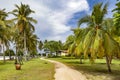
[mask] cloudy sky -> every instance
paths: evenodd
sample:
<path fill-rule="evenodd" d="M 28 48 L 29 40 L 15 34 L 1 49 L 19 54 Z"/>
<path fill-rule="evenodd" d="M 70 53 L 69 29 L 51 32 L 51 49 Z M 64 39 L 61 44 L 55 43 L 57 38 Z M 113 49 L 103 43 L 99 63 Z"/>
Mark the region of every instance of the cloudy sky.
<path fill-rule="evenodd" d="M 18 4 L 18 5 L 22 2 L 23 4 L 27 4 L 29 5 L 31 9 L 35 11 L 35 14 L 30 15 L 38 21 L 38 23 L 36 24 L 34 24 L 36 28 L 36 30 L 35 32 L 40 39 L 43 40 L 47 39 L 50 40 L 60 40 L 65 41 L 66 37 L 71 34 L 72 34 L 71 28 L 73 28 L 77 27 L 77 23 L 78 19 L 88 14 L 90 14 L 92 9 L 93 5 L 99 2 L 103 2 L 104 3 L 108 2 L 109 3 L 108 12 L 109 12 L 107 16 L 108 17 L 112 17 L 113 12 L 112 14 L 111 10 L 116 7 L 115 6 L 116 0 L 1 0 L 0 3 L 0 9 L 6 8 L 6 11 L 11 11 L 15 8 L 14 4 Z M 9 17 L 12 18 L 12 16 Z"/>

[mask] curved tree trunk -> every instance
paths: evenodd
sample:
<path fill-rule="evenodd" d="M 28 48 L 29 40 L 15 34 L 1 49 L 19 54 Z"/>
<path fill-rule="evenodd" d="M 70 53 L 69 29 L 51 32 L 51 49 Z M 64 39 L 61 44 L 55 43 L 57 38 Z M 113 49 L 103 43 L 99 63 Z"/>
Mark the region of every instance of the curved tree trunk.
<path fill-rule="evenodd" d="M 111 70 L 110 61 L 109 57 L 106 55 L 106 62 L 108 69 L 109 72 L 113 72 Z"/>

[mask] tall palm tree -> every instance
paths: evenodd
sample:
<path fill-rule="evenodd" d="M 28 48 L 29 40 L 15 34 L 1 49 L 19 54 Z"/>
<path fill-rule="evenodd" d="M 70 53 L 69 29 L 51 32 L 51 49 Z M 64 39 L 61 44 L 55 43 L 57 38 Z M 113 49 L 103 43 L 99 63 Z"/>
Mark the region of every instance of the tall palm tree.
<path fill-rule="evenodd" d="M 20 35 L 23 35 L 24 37 L 24 55 L 27 55 L 27 49 L 26 46 L 27 48 L 26 41 L 26 37 L 27 35 L 26 30 L 33 31 L 34 31 L 34 27 L 31 22 L 36 23 L 37 23 L 37 21 L 31 17 L 30 16 L 31 13 L 34 13 L 34 11 L 30 9 L 29 5 L 26 5 L 21 3 L 21 5 L 20 6 L 16 5 L 15 4 L 16 7 L 17 8 L 12 11 L 13 15 L 17 18 L 12 19 L 17 21 L 16 26 L 18 28 Z"/>
<path fill-rule="evenodd" d="M 110 57 L 114 55 L 114 53 L 117 53 L 118 55 L 119 51 L 118 44 L 112 37 L 107 30 L 106 31 L 107 26 L 103 26 L 104 24 L 104 19 L 106 13 L 107 15 L 107 4 L 106 4 L 103 6 L 102 7 L 103 3 L 99 3 L 97 4 L 93 7 L 93 9 L 92 14 L 84 17 L 79 20 L 78 25 L 79 27 L 82 23 L 86 23 L 88 24 L 88 28 L 90 29 L 88 29 L 84 38 L 84 41 L 82 43 L 84 52 L 84 56 L 86 56 L 90 55 L 91 62 L 92 60 L 93 62 L 96 57 L 97 56 L 101 57 L 105 56 L 106 57 L 106 61 L 109 73 L 110 71 L 111 73 L 110 62 Z"/>
<path fill-rule="evenodd" d="M 10 36 L 11 38 L 10 33 L 11 33 L 10 30 L 10 23 L 9 22 L 11 21 L 7 20 L 6 19 L 6 18 L 8 14 L 9 13 L 5 12 L 5 9 L 1 10 L 0 11 L 0 40 L 1 44 L 0 45 L 4 46 L 2 47 L 3 49 L 3 60 L 5 63 L 5 55 L 4 50 L 5 52 L 5 47 L 8 48 L 9 46 Z"/>

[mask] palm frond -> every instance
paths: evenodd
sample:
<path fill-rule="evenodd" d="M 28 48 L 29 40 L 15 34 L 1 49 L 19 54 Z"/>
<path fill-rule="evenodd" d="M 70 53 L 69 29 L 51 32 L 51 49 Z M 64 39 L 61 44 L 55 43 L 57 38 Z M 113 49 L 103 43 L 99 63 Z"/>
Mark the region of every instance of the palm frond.
<path fill-rule="evenodd" d="M 91 17 L 87 15 L 88 16 L 86 16 L 82 18 L 78 21 L 78 26 L 79 28 L 81 24 L 84 23 L 90 23 L 91 21 Z"/>

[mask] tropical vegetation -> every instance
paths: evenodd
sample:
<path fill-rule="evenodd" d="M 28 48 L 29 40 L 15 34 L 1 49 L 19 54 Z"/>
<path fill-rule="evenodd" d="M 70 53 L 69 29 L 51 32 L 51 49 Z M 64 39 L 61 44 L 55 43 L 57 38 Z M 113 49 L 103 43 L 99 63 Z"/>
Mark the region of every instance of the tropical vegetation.
<path fill-rule="evenodd" d="M 69 35 L 64 43 L 61 41 L 50 40 L 50 41 L 47 40 L 43 41 L 39 39 L 35 33 L 35 28 L 34 24 L 36 24 L 37 20 L 32 17 L 31 18 L 31 14 L 35 13 L 30 7 L 29 5 L 21 3 L 20 5 L 15 4 L 15 9 L 9 12 L 6 12 L 5 9 L 0 9 L 0 51 L 3 51 L 3 63 L 9 63 L 4 65 L 0 68 L 1 69 L 6 72 L 2 72 L 2 78 L 0 75 L 0 79 L 6 79 L 10 78 L 11 79 L 15 79 L 14 74 L 18 75 L 19 79 L 23 79 L 19 77 L 23 74 L 21 73 L 26 74 L 27 71 L 27 75 L 32 76 L 32 71 L 36 74 L 33 76 L 40 74 L 44 76 L 46 76 L 39 72 L 44 70 L 49 73 L 50 69 L 54 69 L 53 65 L 49 63 L 41 61 L 37 59 L 31 60 L 32 61 L 25 64 L 29 66 L 22 65 L 24 66 L 26 72 L 22 71 L 20 73 L 15 71 L 14 72 L 13 74 L 8 74 L 8 77 L 4 77 L 7 72 L 5 69 L 6 68 L 7 70 L 10 69 L 9 72 L 11 72 L 13 61 L 9 62 L 10 61 L 6 62 L 5 57 L 5 56 L 9 56 L 11 61 L 12 60 L 11 56 L 15 56 L 15 60 L 14 58 L 16 64 L 24 64 L 21 62 L 23 58 L 26 62 L 32 58 L 37 56 L 39 51 L 42 53 L 43 50 L 46 55 L 49 54 L 48 57 L 53 57 L 53 53 L 55 57 L 56 55 L 57 57 L 60 52 L 58 51 L 67 50 L 70 56 L 69 60 L 71 57 L 79 58 L 81 64 L 77 64 L 73 64 L 73 65 L 69 64 L 70 66 L 74 66 L 75 69 L 77 65 L 77 71 L 78 69 L 78 65 L 80 70 L 82 69 L 85 70 L 85 68 L 83 69 L 83 67 L 89 66 L 91 69 L 90 64 L 86 64 L 89 60 L 92 65 L 93 63 L 93 67 L 99 71 L 99 69 L 95 67 L 103 66 L 101 67 L 105 67 L 104 63 L 106 63 L 108 71 L 112 73 L 111 66 L 113 69 L 113 71 L 115 71 L 115 67 L 116 66 L 118 71 L 118 64 L 120 56 L 120 4 L 119 0 L 116 4 L 116 8 L 112 10 L 113 14 L 113 18 L 105 18 L 108 13 L 108 3 L 101 3 L 95 4 L 92 10 L 91 14 L 85 16 L 79 19 L 77 23 L 77 28 L 71 29 L 72 32 L 73 30 L 73 34 Z M 104 60 L 103 62 L 99 64 L 99 66 L 96 66 L 95 61 L 99 61 L 100 60 Z M 12 19 L 8 19 L 7 17 L 12 14 L 14 16 Z M 86 24 L 86 27 L 82 28 L 82 24 Z M 11 49 L 11 44 L 16 49 Z M 30 75 L 28 71 L 29 68 L 31 70 Z M 42 70 L 38 67 L 42 65 Z M 52 70 L 52 75 L 51 75 L 49 76 L 54 76 L 53 75 L 54 72 Z M 115 66 L 114 65 L 111 64 L 115 62 Z M 47 77 L 50 75 L 48 73 L 46 77 Z M 88 71 L 92 71 L 89 68 Z M 50 78 L 49 77 L 50 80 L 54 77 Z M 35 68 L 33 70 L 32 66 L 33 67 Z M 35 77 L 37 78 L 36 80 L 39 78 Z M 73 61 L 74 62 L 75 58 Z M 77 61 L 78 63 L 78 58 Z"/>
<path fill-rule="evenodd" d="M 45 41 L 43 46 L 44 50 L 46 53 L 50 53 L 49 56 L 50 54 L 52 58 L 52 53 L 56 53 L 55 54 L 53 54 L 57 56 L 59 51 L 62 50 L 63 46 L 62 42 L 60 41 Z"/>
<path fill-rule="evenodd" d="M 16 35 L 18 40 L 20 37 L 20 41 L 16 40 L 15 43 L 16 41 L 16 47 L 19 47 L 16 49 L 21 49 L 22 47 L 22 51 L 23 51 L 25 56 L 25 60 L 27 60 L 27 57 L 26 57 L 30 51 L 31 50 L 36 50 L 37 38 L 37 36 L 33 34 L 34 30 L 35 30 L 34 27 L 31 22 L 36 23 L 37 23 L 37 21 L 31 17 L 30 16 L 31 13 L 34 13 L 34 11 L 30 9 L 29 5 L 26 5 L 21 3 L 21 5 L 20 6 L 16 5 L 15 4 L 16 8 L 16 9 L 13 10 L 12 13 L 16 18 L 12 19 L 15 21 L 16 21 L 15 26 L 16 30 L 15 28 L 15 32 L 19 35 Z M 24 44 L 20 44 L 23 42 L 24 42 Z"/>
<path fill-rule="evenodd" d="M 118 41 L 115 40 L 116 36 L 120 36 L 116 32 L 120 32 L 118 31 L 117 31 L 119 27 L 117 26 L 118 22 L 117 23 L 118 18 L 116 18 L 117 16 L 113 19 L 107 18 L 105 18 L 106 13 L 107 15 L 107 10 L 108 4 L 99 3 L 95 5 L 94 5 L 91 15 L 88 15 L 82 18 L 78 21 L 78 28 L 74 29 L 72 29 L 74 33 L 74 37 L 75 37 L 73 41 L 72 39 L 72 43 L 69 48 L 69 52 L 72 53 L 79 55 L 81 58 L 81 55 L 84 55 L 84 58 L 89 58 L 92 63 L 94 63 L 94 60 L 97 58 L 101 58 L 106 57 L 106 63 L 108 67 L 108 71 L 111 72 L 111 68 L 110 65 L 112 61 L 113 58 L 119 58 L 120 56 L 120 47 Z M 86 28 L 80 28 L 80 25 L 84 23 L 88 24 Z M 115 9 L 114 10 L 114 11 L 119 9 L 117 8 Z M 116 23 L 112 24 L 114 20 L 114 22 Z M 118 11 L 115 14 L 115 16 L 118 12 Z M 120 3 L 115 4 L 117 5 Z M 68 43 L 68 41 L 65 42 Z"/>

